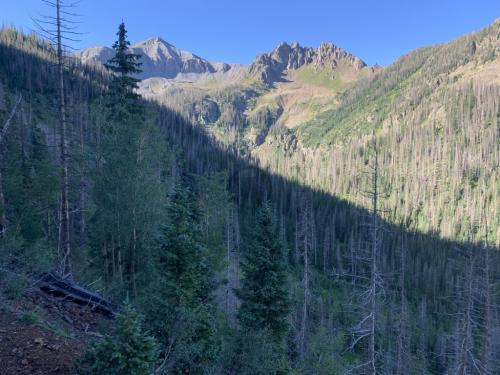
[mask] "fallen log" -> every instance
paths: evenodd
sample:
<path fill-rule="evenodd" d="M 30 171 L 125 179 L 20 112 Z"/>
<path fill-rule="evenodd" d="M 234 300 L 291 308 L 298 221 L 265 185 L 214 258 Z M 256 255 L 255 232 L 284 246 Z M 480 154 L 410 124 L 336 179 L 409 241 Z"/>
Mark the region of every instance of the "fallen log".
<path fill-rule="evenodd" d="M 42 292 L 82 305 L 87 305 L 93 310 L 98 311 L 109 316 L 115 316 L 117 309 L 117 307 L 98 293 L 91 291 L 76 284 L 72 281 L 68 279 L 64 279 L 53 273 L 46 273 L 37 281 L 36 285 Z"/>

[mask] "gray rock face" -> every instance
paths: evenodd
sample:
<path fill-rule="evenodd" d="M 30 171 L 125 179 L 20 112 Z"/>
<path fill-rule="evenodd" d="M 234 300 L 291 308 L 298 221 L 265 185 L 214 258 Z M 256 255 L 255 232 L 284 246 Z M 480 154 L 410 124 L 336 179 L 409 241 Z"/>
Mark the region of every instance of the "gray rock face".
<path fill-rule="evenodd" d="M 84 64 L 95 65 L 100 65 L 105 63 L 114 56 L 113 50 L 111 48 L 98 46 L 99 47 L 93 47 L 75 52 L 75 54 Z"/>
<path fill-rule="evenodd" d="M 340 48 L 331 43 L 322 43 L 317 50 L 314 58 L 313 63 L 316 67 L 336 67 L 340 64 L 344 64 L 353 68 L 357 71 L 361 70 L 362 68 L 366 66 L 366 63 L 357 57 L 351 54 L 346 52 Z"/>
<path fill-rule="evenodd" d="M 356 71 L 361 70 L 366 64 L 362 60 L 355 56 L 330 43 L 322 43 L 318 49 L 307 47 L 303 47 L 295 42 L 290 45 L 286 43 L 282 43 L 271 52 L 259 55 L 250 66 L 249 73 L 254 76 L 262 80 L 263 83 L 270 85 L 280 80 L 285 70 L 295 70 L 305 65 L 313 65 L 316 69 L 329 68 L 334 69 L 341 65 L 351 68 Z"/>
<path fill-rule="evenodd" d="M 184 51 L 177 48 L 158 37 L 156 37 L 138 43 L 131 46 L 133 52 L 142 56 L 140 60 L 142 64 L 141 69 L 144 71 L 137 76 L 142 79 L 152 77 L 163 77 L 169 79 L 175 78 L 180 73 L 213 73 L 217 70 L 208 61 L 190 52 Z"/>
<path fill-rule="evenodd" d="M 212 63 L 190 52 L 179 49 L 158 37 L 154 37 L 140 42 L 130 46 L 130 48 L 133 53 L 141 55 L 140 59 L 142 72 L 136 75 L 137 78 L 144 79 L 154 77 L 160 77 L 170 79 L 175 79 L 178 75 L 195 74 L 211 74 L 220 72 L 225 73 L 232 69 L 232 65 L 221 63 Z M 81 59 L 83 63 L 92 64 L 105 64 L 114 54 L 112 49 L 107 47 L 94 47 L 79 51 L 75 54 Z"/>

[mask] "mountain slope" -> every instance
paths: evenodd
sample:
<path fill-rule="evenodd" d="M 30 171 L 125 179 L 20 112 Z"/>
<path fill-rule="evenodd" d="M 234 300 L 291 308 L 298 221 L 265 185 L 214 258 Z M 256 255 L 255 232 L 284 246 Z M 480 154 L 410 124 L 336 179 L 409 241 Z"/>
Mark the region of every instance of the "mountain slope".
<path fill-rule="evenodd" d="M 323 113 L 301 127 L 295 134 L 304 156 L 318 170 L 304 169 L 305 179 L 326 190 L 365 205 L 369 203 L 362 195 L 363 188 L 359 181 L 359 173 L 365 163 L 365 154 L 374 132 L 382 153 L 383 169 L 388 197 L 385 203 L 393 222 L 405 222 L 411 227 L 428 232 L 434 232 L 448 238 L 467 240 L 472 227 L 476 241 L 486 237 L 500 242 L 500 226 L 498 208 L 498 167 L 500 163 L 498 133 L 500 122 L 500 20 L 487 28 L 442 45 L 417 50 L 405 56 L 378 74 L 358 82 L 345 92 L 338 107 Z M 255 151 L 262 156 L 268 152 Z M 485 219 L 490 217 L 490 222 L 486 226 Z"/>
<path fill-rule="evenodd" d="M 445 44 L 415 50 L 384 69 L 363 67 L 362 61 L 345 53 L 327 54 L 318 51 L 333 49 L 322 46 L 318 50 L 283 44 L 270 53 L 259 56 L 249 68 L 249 76 L 264 84 L 240 82 L 232 87 L 193 90 L 179 87 L 162 93 L 158 100 L 179 110 L 192 120 L 204 119 L 201 123 L 209 126 L 217 138 L 228 144 L 238 141 L 241 148 L 269 169 L 284 176 L 292 177 L 366 207 L 370 201 L 361 193 L 365 190 L 362 175 L 374 133 L 380 150 L 387 197 L 383 202 L 390 221 L 448 238 L 470 240 L 470 229 L 474 228 L 474 241 L 487 237 L 499 244 L 498 183 L 499 147 L 498 143 L 500 83 L 500 20 L 489 27 Z M 343 61 L 318 59 L 325 56 L 340 56 Z M 178 103 L 180 90 L 187 99 Z"/>
<path fill-rule="evenodd" d="M 466 239 L 471 227 L 477 227 L 476 240 L 486 235 L 498 243 L 500 237 L 498 215 L 498 101 L 500 61 L 499 20 L 489 27 L 445 44 L 414 50 L 386 68 L 367 67 L 363 61 L 330 43 L 323 43 L 318 49 L 283 43 L 270 52 L 259 55 L 250 66 L 230 69 L 226 72 L 193 73 L 190 77 L 179 73 L 176 79 L 150 78 L 141 83 L 140 94 L 174 108 L 190 120 L 206 126 L 223 144 L 237 144 L 243 154 L 253 155 L 262 164 L 279 174 L 293 177 L 364 206 L 370 204 L 363 194 L 362 172 L 373 133 L 381 149 L 388 197 L 385 201 L 389 219 L 396 223 L 403 222 L 412 228 L 454 239 Z M 481 224 L 486 216 L 494 220 L 487 226 Z M 144 49 L 146 60 L 151 59 L 151 51 Z"/>

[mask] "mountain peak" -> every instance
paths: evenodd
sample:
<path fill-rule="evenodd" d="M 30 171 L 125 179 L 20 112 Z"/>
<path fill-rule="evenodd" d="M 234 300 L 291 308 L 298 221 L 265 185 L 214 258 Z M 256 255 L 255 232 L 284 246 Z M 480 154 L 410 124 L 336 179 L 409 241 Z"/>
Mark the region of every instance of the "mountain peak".
<path fill-rule="evenodd" d="M 182 50 L 169 43 L 159 36 L 153 36 L 153 37 L 143 40 L 131 45 L 130 48 L 134 53 L 141 56 L 140 60 L 142 73 L 137 74 L 137 78 L 144 79 L 158 77 L 169 79 L 174 79 L 179 76 L 184 77 L 192 75 L 200 75 L 215 73 L 225 73 L 232 69 L 233 65 L 221 63 L 212 63 L 205 59 L 191 52 Z M 106 47 L 93 47 L 77 52 L 77 54 L 84 63 L 95 63 L 99 64 L 106 63 L 114 54 L 113 49 Z"/>
<path fill-rule="evenodd" d="M 140 41 L 134 44 L 140 45 L 138 44 L 153 44 L 163 42 L 163 40 L 161 37 L 157 36 L 153 36 L 153 37 L 148 38 L 144 40 Z"/>
<path fill-rule="evenodd" d="M 155 36 L 138 42 L 133 45 L 134 46 L 157 45 L 163 45 L 173 47 L 173 46 L 162 38 L 158 36 Z"/>
<path fill-rule="evenodd" d="M 270 85 L 279 80 L 285 71 L 296 70 L 306 65 L 311 65 L 316 69 L 324 69 L 322 68 L 337 69 L 340 65 L 345 69 L 349 69 L 357 72 L 367 65 L 359 58 L 343 50 L 330 42 L 324 42 L 316 49 L 309 47 L 303 47 L 297 42 L 290 43 L 282 42 L 271 52 L 258 55 L 250 67 L 250 74 L 256 76 L 266 85 Z"/>

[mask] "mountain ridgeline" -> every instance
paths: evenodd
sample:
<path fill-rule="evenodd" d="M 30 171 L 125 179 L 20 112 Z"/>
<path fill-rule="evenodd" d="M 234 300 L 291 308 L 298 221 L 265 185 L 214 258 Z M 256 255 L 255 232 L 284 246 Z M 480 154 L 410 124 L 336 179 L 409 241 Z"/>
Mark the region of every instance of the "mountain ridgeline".
<path fill-rule="evenodd" d="M 388 67 L 368 67 L 362 60 L 327 42 L 316 49 L 283 43 L 270 53 L 259 55 L 250 66 L 210 62 L 156 37 L 127 47 L 124 27 L 114 48 L 98 47 L 76 52 L 77 59 L 68 59 L 64 73 L 68 106 L 71 260 L 74 280 L 109 297 L 118 304 L 128 301 L 117 321 L 116 333 L 93 345 L 76 363 L 76 374 L 152 373 L 165 374 L 496 374 L 500 368 L 498 173 L 500 108 L 500 20 L 489 27 L 446 44 L 415 50 Z M 0 227 L 0 290 L 8 301 L 18 298 L 40 274 L 54 270 L 60 262 L 60 136 L 56 101 L 57 85 L 54 48 L 35 36 L 4 27 L 0 32 L 0 125 L 11 123 L 0 132 Z M 111 60 L 127 73 L 113 75 L 103 66 Z M 136 311 L 144 318 L 142 333 Z"/>
<path fill-rule="evenodd" d="M 154 37 L 130 46 L 130 50 L 141 56 L 141 72 L 134 75 L 141 79 L 156 77 L 162 77 L 168 79 L 173 79 L 179 76 L 190 74 L 201 75 L 206 74 L 225 73 L 232 69 L 238 69 L 238 65 L 222 63 L 210 62 L 192 53 L 177 48 L 159 37 Z M 95 47 L 76 52 L 76 56 L 85 64 L 98 66 L 105 63 L 113 56 L 114 52 L 112 48 L 104 47 Z"/>

